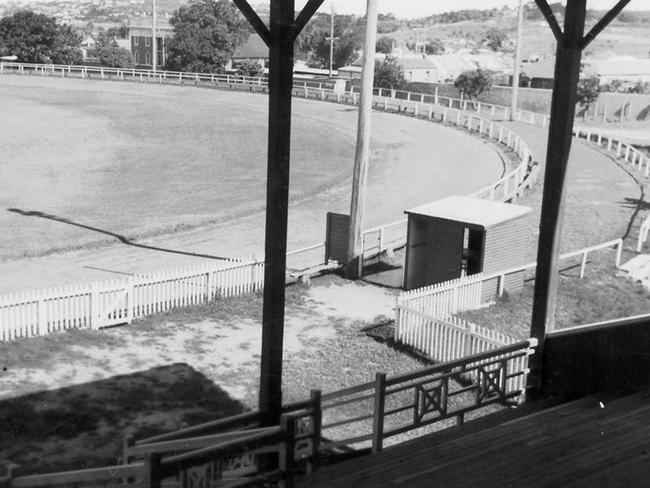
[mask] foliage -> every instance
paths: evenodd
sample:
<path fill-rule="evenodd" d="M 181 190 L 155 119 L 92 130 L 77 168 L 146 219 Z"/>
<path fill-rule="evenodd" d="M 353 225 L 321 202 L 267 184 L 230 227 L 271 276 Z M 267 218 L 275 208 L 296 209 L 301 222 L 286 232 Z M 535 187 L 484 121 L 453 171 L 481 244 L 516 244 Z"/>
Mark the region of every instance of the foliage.
<path fill-rule="evenodd" d="M 488 30 L 485 37 L 484 41 L 488 47 L 494 51 L 499 51 L 507 40 L 508 39 L 507 34 L 503 30 L 499 28 L 493 27 Z"/>
<path fill-rule="evenodd" d="M 244 60 L 235 66 L 237 73 L 242 76 L 255 77 L 263 76 L 264 70 L 263 66 L 260 63 L 250 60 Z"/>
<path fill-rule="evenodd" d="M 378 38 L 376 44 L 376 52 L 386 54 L 391 54 L 392 50 L 395 40 L 389 37 L 384 36 Z"/>
<path fill-rule="evenodd" d="M 387 33 L 393 32 L 399 29 L 400 25 L 400 21 L 397 20 L 393 14 L 383 14 L 379 13 L 378 16 L 378 33 L 382 34 Z"/>
<path fill-rule="evenodd" d="M 105 46 L 101 46 L 93 50 L 93 54 L 98 60 L 101 65 L 109 67 L 129 68 L 134 66 L 134 61 L 131 52 L 124 48 L 107 45 Z"/>
<path fill-rule="evenodd" d="M 492 86 L 492 77 L 490 72 L 479 69 L 475 69 L 477 70 L 465 72 L 458 76 L 453 85 L 463 94 L 470 98 L 475 98 L 481 94 L 490 90 Z"/>
<path fill-rule="evenodd" d="M 650 83 L 646 82 L 638 81 L 634 84 L 617 79 L 613 79 L 608 83 L 600 86 L 600 92 L 626 93 L 645 94 L 650 94 Z"/>
<path fill-rule="evenodd" d="M 428 39 L 425 45 L 425 53 L 428 55 L 436 55 L 443 54 L 445 50 L 445 47 L 443 43 L 440 39 Z"/>
<path fill-rule="evenodd" d="M 476 21 L 483 22 L 492 19 L 499 15 L 499 9 L 495 8 L 487 9 L 482 10 L 476 9 L 469 9 L 445 12 L 440 14 L 430 16 L 426 18 L 426 23 L 456 23 L 466 21 Z"/>
<path fill-rule="evenodd" d="M 236 48 L 246 41 L 250 33 L 247 23 L 229 0 L 191 0 L 189 4 L 180 7 L 171 17 L 170 22 L 174 29 L 174 35 L 168 44 L 168 60 L 167 67 L 172 70 L 196 72 L 219 72 L 223 70 Z"/>
<path fill-rule="evenodd" d="M 330 42 L 331 16 L 327 14 L 316 14 L 298 37 L 296 46 L 298 54 L 305 59 L 314 67 L 328 67 L 330 58 Z M 335 15 L 334 20 L 334 32 L 333 69 L 352 63 L 357 52 L 362 47 L 365 31 L 365 22 L 351 15 Z"/>
<path fill-rule="evenodd" d="M 374 86 L 379 88 L 402 89 L 406 84 L 406 80 L 404 76 L 402 68 L 395 57 L 387 56 L 385 60 L 375 62 L 374 79 Z"/>
<path fill-rule="evenodd" d="M 70 25 L 58 25 L 54 18 L 28 11 L 21 11 L 13 15 L 0 19 L 0 55 L 16 55 L 21 62 L 73 64 L 81 62 L 82 56 L 80 48 L 81 38 Z"/>
<path fill-rule="evenodd" d="M 128 39 L 128 27 L 125 25 L 123 25 L 118 28 L 114 27 L 109 28 L 108 30 L 99 32 L 96 41 L 99 46 L 108 46 L 112 43 L 114 39 Z"/>
<path fill-rule="evenodd" d="M 599 93 L 599 79 L 595 76 L 590 76 L 592 77 L 582 79 L 578 82 L 577 93 L 577 103 L 586 110 L 597 100 Z"/>

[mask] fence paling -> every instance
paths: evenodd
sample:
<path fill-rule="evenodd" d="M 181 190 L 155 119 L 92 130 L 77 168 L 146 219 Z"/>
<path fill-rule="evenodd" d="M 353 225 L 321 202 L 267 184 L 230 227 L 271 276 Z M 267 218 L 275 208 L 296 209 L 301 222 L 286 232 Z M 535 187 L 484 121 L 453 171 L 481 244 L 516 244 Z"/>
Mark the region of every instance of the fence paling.
<path fill-rule="evenodd" d="M 4 341 L 62 331 L 74 328 L 95 328 L 129 322 L 133 319 L 154 313 L 167 311 L 174 307 L 191 305 L 203 302 L 210 296 L 234 296 L 258 290 L 261 286 L 263 263 L 247 260 L 235 260 L 219 266 L 204 266 L 159 272 L 148 276 L 137 276 L 127 279 L 99 282 L 83 285 L 72 285 L 34 292 L 15 294 L 0 298 L 0 340 Z M 217 286 L 205 293 L 204 278 L 206 274 L 217 278 L 210 281 Z"/>

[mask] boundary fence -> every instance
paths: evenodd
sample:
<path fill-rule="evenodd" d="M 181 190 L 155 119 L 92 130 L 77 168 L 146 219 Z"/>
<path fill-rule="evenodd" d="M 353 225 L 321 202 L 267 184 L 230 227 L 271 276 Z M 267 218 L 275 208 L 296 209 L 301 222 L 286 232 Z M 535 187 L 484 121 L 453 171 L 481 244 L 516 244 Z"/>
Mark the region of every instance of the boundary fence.
<path fill-rule="evenodd" d="M 477 309 L 485 305 L 482 301 L 482 286 L 486 281 L 498 278 L 497 294 L 502 297 L 507 275 L 536 268 L 536 262 L 485 275 L 481 273 L 401 293 L 396 299 L 394 338 L 396 342 L 408 345 L 437 361 L 453 361 L 471 354 L 481 353 L 499 347 L 515 343 L 518 339 L 458 318 L 454 314 Z M 623 243 L 621 238 L 560 255 L 561 260 L 581 256 L 579 277 L 583 279 L 589 254 L 597 251 L 615 248 L 615 265 L 619 268 Z"/>
<path fill-rule="evenodd" d="M 217 264 L 188 267 L 119 279 L 59 287 L 43 290 L 0 296 L 0 340 L 5 341 L 23 337 L 40 336 L 71 329 L 95 329 L 120 324 L 129 324 L 134 319 L 155 313 L 167 311 L 175 307 L 193 305 L 221 297 L 238 296 L 262 289 L 264 262 L 254 259 L 232 260 Z"/>

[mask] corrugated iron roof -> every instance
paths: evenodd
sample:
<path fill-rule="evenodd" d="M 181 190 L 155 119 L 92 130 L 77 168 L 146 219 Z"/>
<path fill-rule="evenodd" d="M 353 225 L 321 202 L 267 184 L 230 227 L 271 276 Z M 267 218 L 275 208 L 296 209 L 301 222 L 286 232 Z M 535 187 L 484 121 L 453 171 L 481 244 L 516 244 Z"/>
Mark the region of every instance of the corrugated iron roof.
<path fill-rule="evenodd" d="M 419 206 L 405 211 L 405 213 L 472 224 L 488 228 L 523 216 L 532 211 L 530 207 L 491 201 L 463 196 L 452 196 L 447 198 Z"/>

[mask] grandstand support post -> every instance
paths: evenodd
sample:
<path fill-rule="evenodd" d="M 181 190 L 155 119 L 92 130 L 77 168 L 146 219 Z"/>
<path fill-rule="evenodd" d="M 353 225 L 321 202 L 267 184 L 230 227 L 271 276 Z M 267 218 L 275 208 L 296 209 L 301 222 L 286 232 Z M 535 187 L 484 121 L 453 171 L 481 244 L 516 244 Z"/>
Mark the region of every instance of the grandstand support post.
<path fill-rule="evenodd" d="M 563 32 L 546 0 L 534 0 L 547 21 L 557 41 L 556 61 L 548 139 L 548 147 L 544 179 L 534 296 L 531 324 L 531 337 L 538 339 L 538 346 L 530 361 L 530 372 L 528 376 L 527 394 L 530 399 L 534 399 L 539 395 L 542 382 L 542 360 L 545 334 L 555 328 L 555 315 L 558 280 L 558 265 L 563 216 L 563 198 L 567 165 L 572 143 L 575 109 L 582 51 L 631 0 L 621 0 L 585 35 L 586 0 L 569 0 L 566 6 Z"/>
<path fill-rule="evenodd" d="M 371 118 L 374 76 L 375 61 L 374 56 L 377 34 L 378 12 L 378 0 L 367 0 L 366 25 L 366 33 L 363 59 L 361 96 L 359 106 L 357 137 L 351 201 L 347 262 L 345 268 L 345 276 L 352 279 L 361 277 L 363 262 L 363 233 L 368 167 L 370 152 Z"/>
<path fill-rule="evenodd" d="M 295 39 L 324 0 L 308 0 L 299 15 L 295 18 L 295 0 L 270 0 L 270 22 L 268 28 L 246 0 L 232 0 L 269 48 L 269 82 L 268 156 L 265 237 L 264 295 L 259 402 L 263 425 L 277 425 L 280 420 L 282 405 L 282 372 L 286 270 L 287 235 L 290 164 L 290 140 L 294 53 Z"/>

